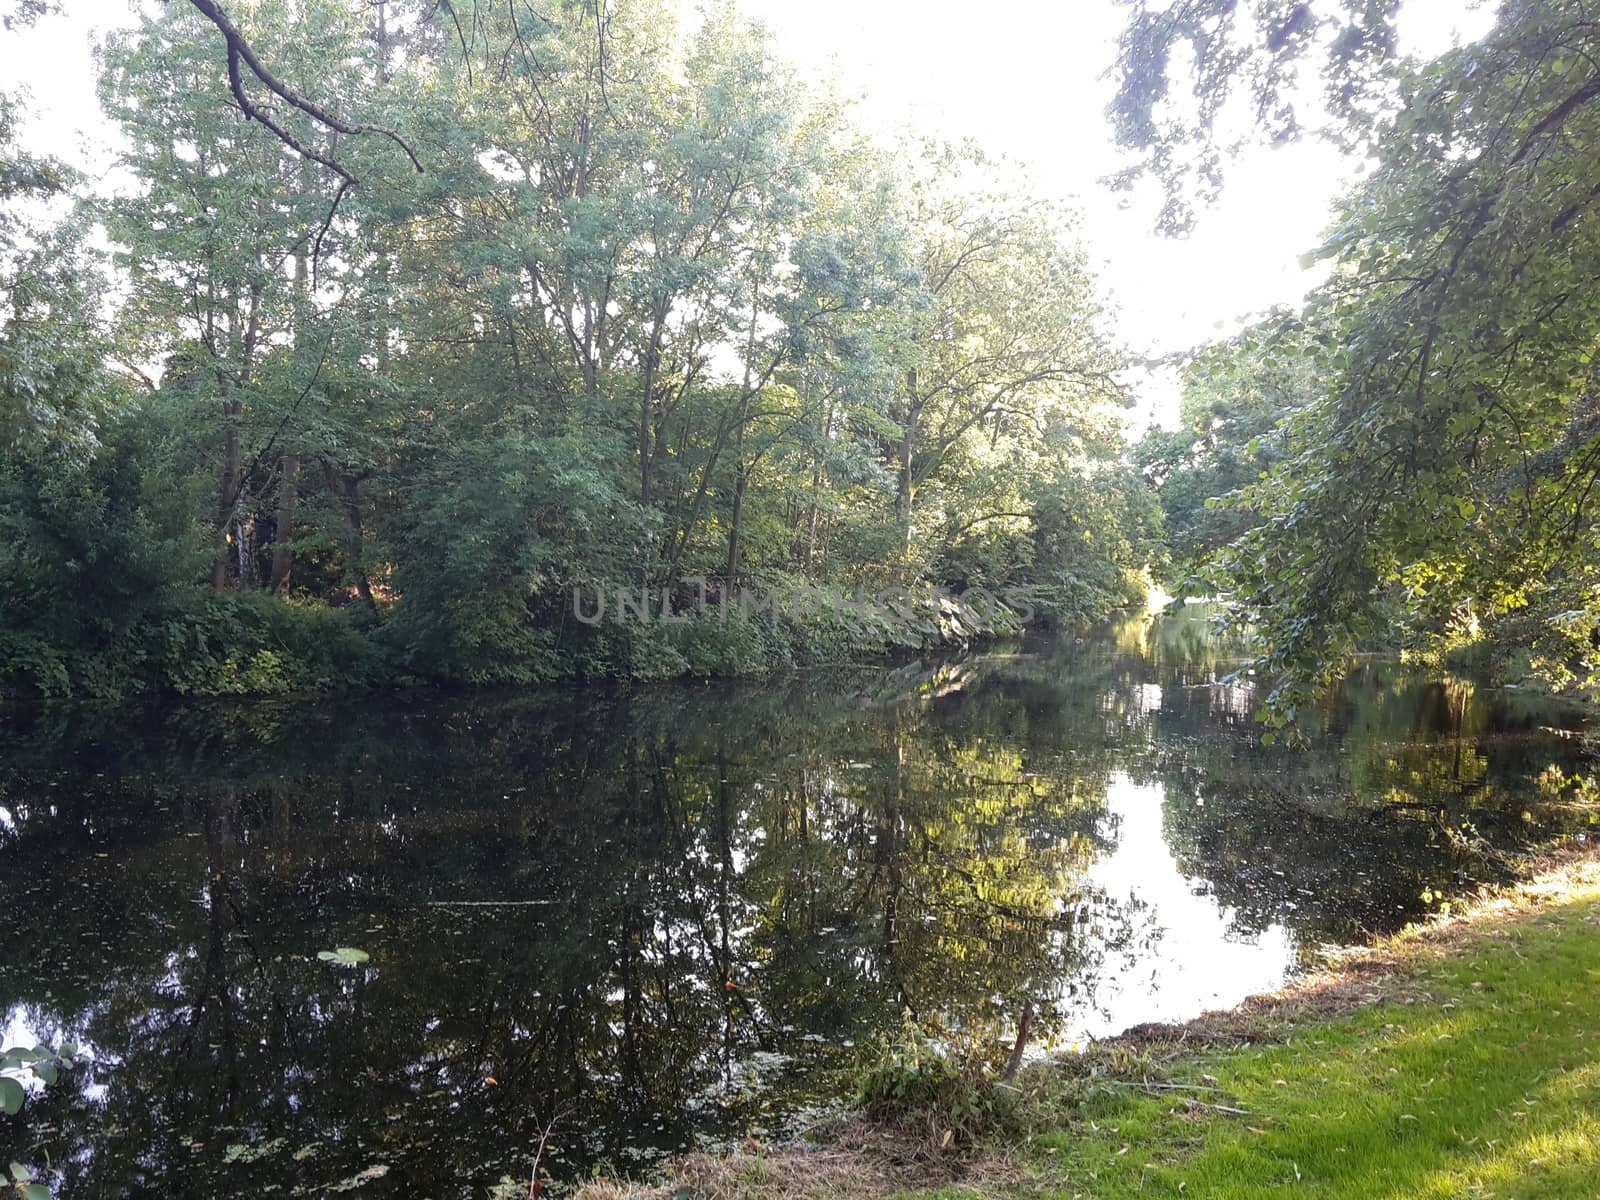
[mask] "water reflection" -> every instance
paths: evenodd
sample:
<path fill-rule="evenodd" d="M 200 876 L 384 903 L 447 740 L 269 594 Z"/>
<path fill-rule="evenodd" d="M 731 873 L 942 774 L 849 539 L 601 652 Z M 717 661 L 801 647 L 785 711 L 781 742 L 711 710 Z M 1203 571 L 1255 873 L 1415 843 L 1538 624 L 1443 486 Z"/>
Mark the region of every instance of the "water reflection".
<path fill-rule="evenodd" d="M 1073 1042 L 1113 1035 L 1136 1024 L 1183 1021 L 1207 1009 L 1229 1006 L 1245 996 L 1282 987 L 1296 963 L 1296 939 L 1288 926 L 1279 922 L 1252 929 L 1240 921 L 1240 913 L 1183 868 L 1170 847 L 1164 823 L 1164 788 L 1158 783 L 1138 783 L 1121 773 L 1113 776 L 1107 797 L 1108 813 L 1116 828 L 1115 848 L 1088 869 L 1087 883 L 1127 914 L 1137 914 L 1133 937 L 1113 970 L 1103 973 L 1091 998 L 1070 1011 L 1066 1024 Z"/>
<path fill-rule="evenodd" d="M 854 1046 L 896 1022 L 903 1008 L 1002 1045 L 1026 1005 L 1042 1038 L 1075 1039 L 1154 1019 L 1177 1019 L 1282 981 L 1311 947 L 1399 923 L 1495 869 L 1483 848 L 1587 818 L 1537 803 L 1533 781 L 1550 762 L 1575 767 L 1574 743 L 1550 731 L 1573 719 L 1532 704 L 1365 669 L 1319 713 L 1311 750 L 1259 746 L 1248 687 L 1220 683 L 1235 654 L 1192 615 L 966 661 L 772 684 L 191 708 L 138 721 L 55 714 L 1 731 L 0 1013 L 6 1036 L 63 1035 L 91 1047 L 94 1059 L 0 1126 L 0 1151 L 62 1168 L 61 1197 L 161 1191 L 179 1197 L 350 1186 L 366 1195 L 486 1196 L 502 1175 L 525 1179 L 534 1132 L 559 1113 L 558 1166 L 573 1174 L 598 1161 L 625 1167 L 701 1140 L 793 1132 L 839 1098 Z M 365 948 L 371 962 L 351 969 L 315 957 L 339 945 Z"/>

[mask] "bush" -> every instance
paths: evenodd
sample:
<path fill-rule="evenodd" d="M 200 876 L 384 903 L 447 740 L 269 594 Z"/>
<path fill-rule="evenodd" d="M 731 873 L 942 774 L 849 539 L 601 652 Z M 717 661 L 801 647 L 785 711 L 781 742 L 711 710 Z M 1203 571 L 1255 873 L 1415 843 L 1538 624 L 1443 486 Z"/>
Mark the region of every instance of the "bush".
<path fill-rule="evenodd" d="M 158 630 L 161 641 L 156 683 L 184 694 L 203 695 L 265 694 L 320 689 L 356 688 L 397 681 L 398 675 L 375 641 L 376 618 L 357 608 L 334 609 L 260 593 L 221 594 L 209 593 L 198 596 L 191 610 L 171 616 Z"/>
<path fill-rule="evenodd" d="M 980 1044 L 961 1046 L 959 1038 L 937 1033 L 919 1022 L 908 1011 L 897 1030 L 877 1042 L 856 1072 L 856 1102 L 871 1118 L 906 1125 L 926 1126 L 942 1147 L 970 1142 L 1007 1116 L 1010 1107 L 989 1076 L 996 1065 Z"/>
<path fill-rule="evenodd" d="M 1102 559 L 1085 563 L 1081 570 L 1053 572 L 1021 590 L 1034 611 L 1035 620 L 1054 628 L 1072 631 L 1086 629 L 1104 620 L 1115 612 L 1142 603 L 1148 594 L 1146 582 L 1139 577 Z"/>

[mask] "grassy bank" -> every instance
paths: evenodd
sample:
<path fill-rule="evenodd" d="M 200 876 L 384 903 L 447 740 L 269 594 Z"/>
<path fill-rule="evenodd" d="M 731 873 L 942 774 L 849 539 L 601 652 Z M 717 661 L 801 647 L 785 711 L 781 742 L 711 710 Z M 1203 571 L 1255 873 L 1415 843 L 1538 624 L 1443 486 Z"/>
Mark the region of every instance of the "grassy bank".
<path fill-rule="evenodd" d="M 935 1123 L 887 1129 L 852 1119 L 823 1150 L 687 1159 L 665 1185 L 652 1189 L 595 1185 L 583 1200 L 647 1196 L 755 1200 L 819 1197 L 1201 1197 L 1229 1200 L 1273 1194 L 1337 1197 L 1575 1197 L 1596 1195 L 1600 1173 L 1600 857 L 1586 853 L 1542 861 L 1523 884 L 1480 898 L 1465 910 L 1347 957 L 1333 968 L 1286 991 L 1180 1026 L 1142 1029 L 1092 1052 L 1027 1068 L 994 1126 L 966 1150 L 948 1144 Z"/>

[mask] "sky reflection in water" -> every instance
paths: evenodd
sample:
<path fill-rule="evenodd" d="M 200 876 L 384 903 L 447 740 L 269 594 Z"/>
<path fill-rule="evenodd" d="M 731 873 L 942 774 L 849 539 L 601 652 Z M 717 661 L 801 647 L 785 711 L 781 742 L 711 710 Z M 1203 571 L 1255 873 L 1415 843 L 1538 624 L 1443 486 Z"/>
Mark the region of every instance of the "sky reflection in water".
<path fill-rule="evenodd" d="M 525 1182 L 534 1131 L 559 1110 L 556 1169 L 572 1177 L 599 1163 L 627 1170 L 696 1143 L 793 1134 L 839 1101 L 859 1047 L 898 1023 L 901 1011 L 1004 1047 L 1024 1003 L 1036 1007 L 1041 1048 L 1107 1035 L 1140 1021 L 1179 1020 L 1281 982 L 1318 947 L 1398 925 L 1494 873 L 1489 846 L 1505 846 L 1577 819 L 1538 791 L 1546 766 L 1575 766 L 1574 716 L 1527 698 L 1365 666 L 1314 715 L 1309 750 L 1260 746 L 1248 688 L 1221 683 L 1229 654 L 1195 613 L 952 663 L 838 672 L 791 681 L 487 696 L 434 695 L 199 707 L 135 717 L 33 716 L 0 728 L 0 1029 L 8 1040 L 61 1035 L 91 1046 L 94 1059 L 0 1125 L 0 1155 L 63 1170 L 55 1194 L 68 1199 L 147 1190 L 183 1198 L 348 1186 L 357 1195 L 489 1196 L 502 1175 Z M 364 948 L 371 961 L 352 968 L 316 958 L 340 945 Z"/>

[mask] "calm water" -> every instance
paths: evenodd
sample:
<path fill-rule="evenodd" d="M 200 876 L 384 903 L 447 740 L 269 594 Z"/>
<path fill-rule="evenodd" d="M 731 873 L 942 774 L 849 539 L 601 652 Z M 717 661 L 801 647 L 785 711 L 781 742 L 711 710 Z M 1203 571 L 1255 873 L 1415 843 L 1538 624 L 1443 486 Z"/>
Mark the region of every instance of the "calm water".
<path fill-rule="evenodd" d="M 555 1171 L 638 1170 L 663 1153 L 734 1138 L 792 1136 L 836 1105 L 860 1047 L 911 1011 L 972 1038 L 1008 1039 L 1025 1002 L 1039 1009 L 1041 1040 L 1065 1045 L 1150 1020 L 1180 1019 L 1281 982 L 1323 947 L 1401 924 L 1495 873 L 1493 850 L 1581 819 L 1542 802 L 1535 780 L 1548 765 L 1577 766 L 1576 716 L 1529 699 L 1365 667 L 1318 714 L 1309 750 L 1259 746 L 1250 689 L 1220 684 L 1228 659 L 1193 614 L 949 664 L 831 673 L 790 682 L 192 707 L 136 719 L 49 715 L 0 727 L 0 1041 L 72 1038 L 94 1057 L 0 1125 L 0 1158 L 58 1167 L 57 1197 L 316 1194 L 341 1185 L 362 1196 L 490 1197 L 503 1176 L 526 1181 L 536 1131 L 557 1117 Z M 359 968 L 317 959 L 339 945 L 371 954 Z"/>

